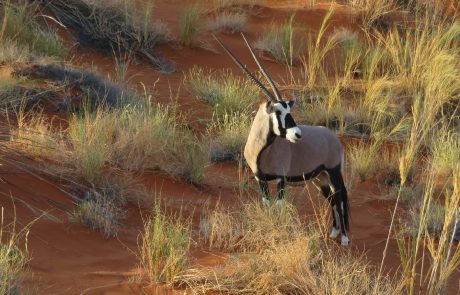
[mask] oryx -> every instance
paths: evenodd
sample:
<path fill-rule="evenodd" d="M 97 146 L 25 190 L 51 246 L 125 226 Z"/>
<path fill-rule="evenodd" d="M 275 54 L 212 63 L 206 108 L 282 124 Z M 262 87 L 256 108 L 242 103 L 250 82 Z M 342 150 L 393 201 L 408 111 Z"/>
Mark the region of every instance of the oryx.
<path fill-rule="evenodd" d="M 293 182 L 312 180 L 331 204 L 332 210 L 333 225 L 330 237 L 335 239 L 341 231 L 341 245 L 349 245 L 348 233 L 349 229 L 347 193 L 342 174 L 344 154 L 343 146 L 335 134 L 327 127 L 317 126 L 296 125 L 291 113 L 294 102 L 293 100 L 283 100 L 280 92 L 257 58 L 252 48 L 242 33 L 244 40 L 261 72 L 274 92 L 272 93 L 242 64 L 218 38 L 214 37 L 236 64 L 258 85 L 267 96 L 268 100 L 260 105 L 253 122 L 244 150 L 244 157 L 260 186 L 263 196 L 263 203 L 270 204 L 270 194 L 267 182 L 273 180 L 277 181 L 277 202 L 283 202 L 286 181 Z"/>

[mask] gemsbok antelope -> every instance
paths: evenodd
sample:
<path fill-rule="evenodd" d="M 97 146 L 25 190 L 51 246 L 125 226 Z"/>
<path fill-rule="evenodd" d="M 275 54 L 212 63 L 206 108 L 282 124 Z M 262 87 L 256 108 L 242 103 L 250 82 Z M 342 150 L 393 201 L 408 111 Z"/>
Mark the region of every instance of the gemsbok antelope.
<path fill-rule="evenodd" d="M 333 222 L 330 237 L 335 238 L 341 233 L 341 244 L 345 246 L 349 244 L 348 232 L 349 228 L 348 214 L 349 208 L 346 189 L 342 174 L 344 154 L 343 146 L 335 134 L 327 127 L 317 126 L 296 125 L 291 113 L 294 104 L 293 100 L 283 100 L 280 92 L 273 81 L 262 66 L 248 42 L 242 33 L 244 41 L 257 65 L 273 91 L 272 93 L 250 72 L 218 38 L 213 36 L 232 59 L 262 90 L 269 97 L 266 102 L 261 103 L 253 121 L 244 150 L 244 156 L 247 163 L 254 174 L 262 192 L 264 204 L 270 204 L 270 196 L 268 181 L 277 180 L 277 203 L 283 203 L 286 182 L 295 182 L 311 180 L 329 202 L 332 208 L 332 216 Z"/>

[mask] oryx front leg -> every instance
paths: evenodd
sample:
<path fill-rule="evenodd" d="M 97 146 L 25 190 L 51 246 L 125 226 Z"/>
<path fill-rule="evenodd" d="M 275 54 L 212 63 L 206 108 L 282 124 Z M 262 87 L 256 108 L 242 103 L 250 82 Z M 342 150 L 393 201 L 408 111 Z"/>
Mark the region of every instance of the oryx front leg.
<path fill-rule="evenodd" d="M 276 203 L 278 207 L 283 207 L 284 205 L 285 192 L 286 182 L 284 178 L 278 178 L 277 181 L 277 199 Z"/>
<path fill-rule="evenodd" d="M 262 193 L 262 202 L 265 208 L 270 206 L 270 193 L 268 183 L 267 181 L 261 180 L 257 177 L 255 177 L 259 185 L 260 189 Z"/>

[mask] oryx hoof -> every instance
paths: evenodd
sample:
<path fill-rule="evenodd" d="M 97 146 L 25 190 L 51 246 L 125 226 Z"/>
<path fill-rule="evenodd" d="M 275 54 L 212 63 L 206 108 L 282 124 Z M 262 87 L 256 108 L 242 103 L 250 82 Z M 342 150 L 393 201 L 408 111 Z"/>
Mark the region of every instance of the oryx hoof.
<path fill-rule="evenodd" d="M 341 245 L 344 246 L 348 246 L 350 242 L 349 238 L 345 235 L 342 235 L 341 240 Z"/>

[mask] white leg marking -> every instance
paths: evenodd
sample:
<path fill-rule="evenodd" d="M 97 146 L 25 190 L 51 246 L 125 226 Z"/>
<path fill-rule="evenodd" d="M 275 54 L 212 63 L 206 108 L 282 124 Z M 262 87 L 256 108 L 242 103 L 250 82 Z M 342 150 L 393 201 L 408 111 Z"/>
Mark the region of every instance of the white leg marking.
<path fill-rule="evenodd" d="M 270 207 L 270 200 L 264 197 L 262 199 L 263 206 L 266 208 Z"/>
<path fill-rule="evenodd" d="M 340 233 L 340 228 L 338 228 L 332 227 L 331 233 L 329 237 L 333 239 L 337 238 L 337 237 Z"/>
<path fill-rule="evenodd" d="M 335 228 L 333 226 L 333 228 L 330 235 L 331 238 L 335 238 L 339 235 L 340 231 L 340 227 L 338 223 L 337 225 L 339 227 Z M 334 205 L 333 208 L 334 215 L 335 217 L 336 223 L 339 222 L 340 218 L 339 217 L 339 213 L 338 213 L 336 205 Z"/>
<path fill-rule="evenodd" d="M 345 228 L 344 230 L 345 234 L 342 234 L 341 241 L 342 246 L 348 246 L 350 242 L 349 237 L 348 239 L 348 234 Z M 344 206 L 343 202 L 341 202 L 342 214 L 343 225 L 345 226 Z"/>
<path fill-rule="evenodd" d="M 284 199 L 278 199 L 276 202 L 276 206 L 279 208 L 281 208 L 285 206 L 285 202 Z"/>
<path fill-rule="evenodd" d="M 340 222 L 340 217 L 338 212 L 337 209 L 336 205 L 334 205 L 333 208 L 335 218 L 336 222 Z M 339 224 L 336 225 L 339 226 Z"/>

